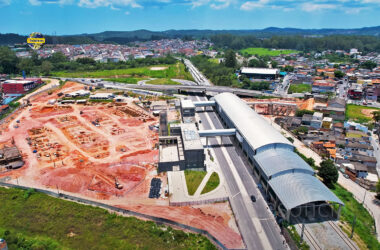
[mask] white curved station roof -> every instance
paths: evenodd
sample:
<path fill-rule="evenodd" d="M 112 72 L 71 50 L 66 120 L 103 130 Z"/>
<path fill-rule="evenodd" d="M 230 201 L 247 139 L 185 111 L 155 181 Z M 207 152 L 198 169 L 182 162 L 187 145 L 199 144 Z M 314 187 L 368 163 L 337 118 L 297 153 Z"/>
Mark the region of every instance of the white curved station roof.
<path fill-rule="evenodd" d="M 337 197 L 321 182 L 315 177 L 311 175 L 302 173 L 288 173 L 269 180 L 269 184 L 286 209 L 289 210 L 298 206 L 313 202 L 317 202 L 319 201 L 323 202 L 327 201 L 336 203 L 344 205 L 342 201 Z"/>
<path fill-rule="evenodd" d="M 269 184 L 276 195 L 287 210 L 294 208 L 301 205 L 313 202 L 332 202 L 344 205 L 342 201 L 338 198 L 320 181 L 315 177 L 313 169 L 301 158 L 293 151 L 294 147 L 284 136 L 275 129 L 265 120 L 247 105 L 243 100 L 231 93 L 223 93 L 214 97 L 214 99 L 233 123 L 237 131 L 241 134 L 254 150 L 267 145 L 274 144 L 278 144 L 285 145 L 285 147 L 270 147 L 257 153 L 254 158 L 257 163 L 266 176 Z"/>
<path fill-rule="evenodd" d="M 253 157 L 254 158 L 266 176 L 268 178 L 274 175 L 277 175 L 288 172 L 301 172 L 306 173 L 310 175 L 314 175 L 314 170 L 299 156 L 294 152 L 293 152 L 288 149 L 284 149 L 278 148 L 280 149 L 269 149 L 259 153 Z"/>
<path fill-rule="evenodd" d="M 229 118 L 234 124 L 236 128 L 239 132 L 246 140 L 251 146 L 255 150 L 263 146 L 270 144 L 283 144 L 287 145 L 292 148 L 294 148 L 292 144 L 279 132 L 275 129 L 265 120 L 245 103 L 245 102 L 235 95 L 231 93 L 221 93 L 214 97 L 215 100 Z"/>

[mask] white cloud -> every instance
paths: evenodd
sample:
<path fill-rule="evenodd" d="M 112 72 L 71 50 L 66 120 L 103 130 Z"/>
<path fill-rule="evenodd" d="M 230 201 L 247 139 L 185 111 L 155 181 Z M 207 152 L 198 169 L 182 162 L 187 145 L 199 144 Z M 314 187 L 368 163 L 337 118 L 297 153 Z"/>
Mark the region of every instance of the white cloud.
<path fill-rule="evenodd" d="M 34 6 L 37 6 L 41 5 L 41 1 L 37 0 L 29 0 L 29 3 Z"/>
<path fill-rule="evenodd" d="M 310 12 L 318 11 L 323 10 L 334 9 L 338 7 L 338 5 L 334 4 L 319 4 L 309 3 L 305 3 L 301 5 L 301 8 L 303 11 Z"/>
<path fill-rule="evenodd" d="M 142 8 L 142 6 L 138 4 L 135 0 L 80 0 L 78 4 L 79 6 L 84 7 L 90 8 L 105 7 L 115 7 L 115 8 L 119 7 L 123 7 L 128 6 L 134 8 Z"/>
<path fill-rule="evenodd" d="M 125 11 L 124 13 L 125 15 L 129 15 L 131 13 L 129 11 Z"/>
<path fill-rule="evenodd" d="M 255 9 L 259 8 L 263 8 L 269 1 L 270 0 L 259 0 L 257 1 L 248 1 L 242 4 L 240 7 L 241 10 L 249 11 Z"/>
<path fill-rule="evenodd" d="M 213 2 L 210 6 L 212 8 L 217 10 L 222 9 L 229 7 L 232 1 L 233 0 L 216 0 L 214 4 Z"/>
<path fill-rule="evenodd" d="M 207 4 L 211 1 L 209 0 L 189 0 L 189 1 L 192 6 L 192 8 L 194 8 L 202 6 Z"/>
<path fill-rule="evenodd" d="M 2 6 L 6 6 L 11 4 L 11 0 L 0 0 L 0 8 Z"/>

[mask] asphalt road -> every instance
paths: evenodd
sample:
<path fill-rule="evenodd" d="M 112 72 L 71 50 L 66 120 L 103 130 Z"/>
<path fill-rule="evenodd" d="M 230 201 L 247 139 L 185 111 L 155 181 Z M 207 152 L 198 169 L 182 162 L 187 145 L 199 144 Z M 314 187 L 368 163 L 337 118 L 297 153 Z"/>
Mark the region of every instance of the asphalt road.
<path fill-rule="evenodd" d="M 190 60 L 186 59 L 184 59 L 184 62 L 189 71 L 192 75 L 194 79 L 197 83 L 199 85 L 211 86 L 211 84 L 209 80 L 194 66 Z"/>
<path fill-rule="evenodd" d="M 233 145 L 230 137 L 223 137 L 221 146 L 216 138 L 209 138 L 209 144 L 213 146 L 216 157 L 220 165 L 230 191 L 230 202 L 242 235 L 248 249 L 287 249 L 287 244 L 283 245 L 283 240 L 279 227 L 275 221 L 273 215 L 268 207 L 266 202 L 258 189 L 249 166 L 243 159 L 238 151 Z M 199 112 L 198 114 L 202 121 L 202 126 L 206 129 L 216 128 L 221 130 L 223 127 L 219 119 L 210 107 L 207 112 Z M 237 172 L 239 177 L 235 178 L 227 158 L 231 160 Z M 250 199 L 250 195 L 254 195 L 257 200 L 254 204 Z M 190 97 L 194 100 L 197 100 L 197 97 Z M 227 151 L 223 152 L 222 147 Z M 229 155 L 226 158 L 225 152 Z M 200 100 L 206 100 L 205 97 Z M 212 121 L 212 127 L 209 121 Z"/>

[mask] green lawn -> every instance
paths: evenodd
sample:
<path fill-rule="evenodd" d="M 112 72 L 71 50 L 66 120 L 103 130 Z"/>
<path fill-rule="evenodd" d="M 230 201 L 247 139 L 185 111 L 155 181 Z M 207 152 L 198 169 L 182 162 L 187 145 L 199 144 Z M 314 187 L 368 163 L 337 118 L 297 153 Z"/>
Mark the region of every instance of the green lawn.
<path fill-rule="evenodd" d="M 82 72 L 71 72 L 61 71 L 53 72 L 52 75 L 58 77 L 65 77 L 88 78 L 113 78 L 117 77 L 126 78 L 132 81 L 132 78 L 142 78 L 146 77 L 159 78 L 176 78 L 180 79 L 193 80 L 191 74 L 185 70 L 185 67 L 182 63 L 178 62 L 176 64 L 168 65 L 155 65 L 143 67 L 133 68 L 120 69 L 110 70 L 90 71 Z M 151 70 L 152 67 L 166 67 L 166 69 L 158 70 Z"/>
<path fill-rule="evenodd" d="M 312 88 L 313 87 L 309 84 L 291 84 L 289 87 L 288 93 L 290 94 L 293 93 L 298 93 L 311 92 Z"/>
<path fill-rule="evenodd" d="M 199 171 L 185 170 L 185 173 L 186 183 L 189 195 L 193 195 L 195 193 L 199 186 L 206 174 L 206 172 L 204 171 Z"/>
<path fill-rule="evenodd" d="M 207 193 L 217 188 L 220 183 L 220 180 L 218 174 L 215 172 L 213 172 L 210 177 L 204 188 L 201 193 L 202 194 Z"/>
<path fill-rule="evenodd" d="M 137 84 L 138 82 L 139 81 L 144 79 L 146 78 L 128 77 L 125 77 L 121 78 L 107 78 L 102 80 L 109 81 L 124 83 L 133 84 Z"/>
<path fill-rule="evenodd" d="M 374 220 L 368 212 L 363 206 L 363 205 L 356 201 L 352 194 L 346 190 L 340 185 L 336 184 L 335 189 L 331 189 L 343 202 L 346 206 L 342 207 L 340 220 L 348 222 L 351 226 L 354 216 L 356 216 L 356 221 L 355 232 L 367 246 L 369 250 L 370 249 L 380 249 L 380 244 L 377 240 L 375 233 Z"/>
<path fill-rule="evenodd" d="M 356 122 L 363 123 L 364 123 L 368 122 L 372 120 L 372 118 L 367 116 L 361 112 L 361 111 L 365 109 L 380 110 L 379 108 L 376 108 L 363 106 L 352 104 L 347 104 L 346 107 L 346 119 L 350 119 Z"/>
<path fill-rule="evenodd" d="M 179 230 L 174 230 L 170 227 L 159 225 L 149 221 L 143 221 L 133 217 L 124 217 L 110 213 L 106 210 L 51 197 L 41 193 L 11 189 L 0 188 L 0 238 L 4 238 L 7 242 L 10 250 L 15 249 L 216 249 L 208 239 L 198 234 L 187 233 Z"/>
<path fill-rule="evenodd" d="M 278 56 L 283 54 L 284 55 L 294 53 L 298 53 L 298 51 L 294 50 L 273 50 L 265 48 L 248 48 L 240 50 L 241 54 L 245 54 L 263 56 Z"/>
<path fill-rule="evenodd" d="M 207 60 L 211 62 L 213 63 L 218 64 L 219 64 L 219 59 L 215 58 L 211 58 Z"/>
<path fill-rule="evenodd" d="M 170 79 L 166 78 L 159 78 L 157 79 L 151 80 L 146 82 L 146 84 L 163 85 L 181 85 L 181 84 Z"/>

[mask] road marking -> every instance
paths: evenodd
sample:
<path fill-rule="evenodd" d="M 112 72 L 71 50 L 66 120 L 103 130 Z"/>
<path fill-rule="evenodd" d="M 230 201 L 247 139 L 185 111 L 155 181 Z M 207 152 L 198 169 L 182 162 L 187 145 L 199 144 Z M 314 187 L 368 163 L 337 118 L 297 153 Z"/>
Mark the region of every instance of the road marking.
<path fill-rule="evenodd" d="M 239 194 L 241 193 L 239 192 L 237 193 L 231 197 L 232 199 Z"/>

